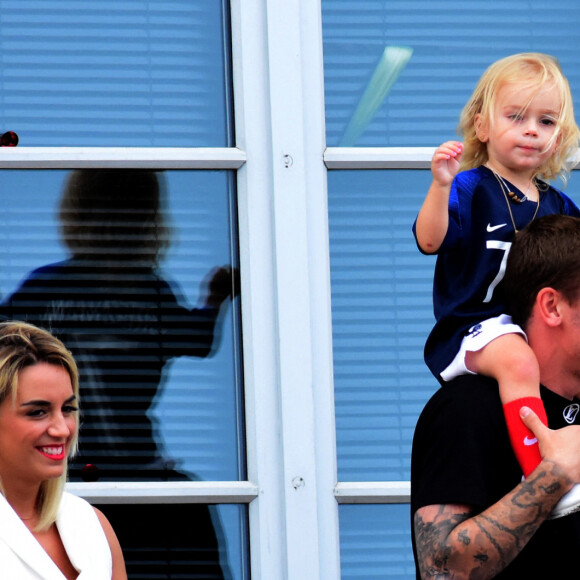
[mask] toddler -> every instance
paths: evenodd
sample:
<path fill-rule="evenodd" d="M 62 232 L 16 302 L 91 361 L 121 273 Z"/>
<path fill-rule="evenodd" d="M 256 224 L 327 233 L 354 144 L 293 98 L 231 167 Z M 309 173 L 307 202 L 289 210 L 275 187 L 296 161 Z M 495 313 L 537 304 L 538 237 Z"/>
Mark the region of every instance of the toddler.
<path fill-rule="evenodd" d="M 529 406 L 547 423 L 539 388 L 539 367 L 522 328 L 514 324 L 506 313 L 501 294 L 501 283 L 513 236 L 537 217 L 557 213 L 580 217 L 580 211 L 569 197 L 547 183 L 556 177 L 566 178 L 566 162 L 577 152 L 579 131 L 574 119 L 572 99 L 568 83 L 555 59 L 537 52 L 512 55 L 496 62 L 486 70 L 461 114 L 459 128 L 464 142 L 448 141 L 436 150 L 431 165 L 433 180 L 413 228 L 419 249 L 426 254 L 437 253 L 434 281 L 434 308 L 436 323 L 426 343 L 425 354 L 427 365 L 442 384 L 461 374 L 477 373 L 492 377 L 497 381 L 512 446 L 526 478 L 542 460 L 536 439 L 520 420 L 519 408 Z M 570 512 L 570 502 L 580 508 L 580 487 L 572 490 L 555 510 L 553 518 Z"/>

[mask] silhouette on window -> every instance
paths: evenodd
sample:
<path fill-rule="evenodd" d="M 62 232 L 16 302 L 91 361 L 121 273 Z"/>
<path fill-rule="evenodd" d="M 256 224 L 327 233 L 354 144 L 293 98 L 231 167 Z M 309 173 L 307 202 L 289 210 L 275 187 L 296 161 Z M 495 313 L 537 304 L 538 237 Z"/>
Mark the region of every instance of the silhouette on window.
<path fill-rule="evenodd" d="M 157 267 L 169 245 L 171 232 L 165 217 L 165 189 L 159 173 L 148 170 L 97 169 L 73 171 L 69 176 L 60 205 L 59 216 L 62 239 L 72 255 L 66 260 L 41 267 L 31 272 L 17 290 L 1 304 L 0 314 L 3 318 L 24 320 L 49 330 L 61 339 L 76 357 L 81 377 L 81 425 L 78 456 L 70 463 L 71 479 L 171 481 L 192 479 L 196 476 L 180 470 L 174 459 L 166 457 L 156 435 L 156 424 L 148 412 L 162 385 L 163 368 L 170 359 L 183 356 L 207 357 L 219 340 L 220 307 L 235 294 L 237 271 L 229 266 L 215 268 L 208 272 L 201 285 L 200 307 L 190 309 L 182 304 L 172 284 L 161 277 Z M 172 560 L 167 552 L 180 553 L 189 569 L 196 569 L 199 578 L 222 578 L 212 515 L 205 505 L 134 506 L 102 506 L 119 535 L 126 554 L 128 568 L 142 565 L 152 571 L 153 560 Z M 179 521 L 187 518 L 187 534 L 167 531 L 176 527 L 172 517 Z M 137 564 L 128 553 L 132 544 L 139 554 Z M 150 551 L 143 551 L 145 541 Z"/>

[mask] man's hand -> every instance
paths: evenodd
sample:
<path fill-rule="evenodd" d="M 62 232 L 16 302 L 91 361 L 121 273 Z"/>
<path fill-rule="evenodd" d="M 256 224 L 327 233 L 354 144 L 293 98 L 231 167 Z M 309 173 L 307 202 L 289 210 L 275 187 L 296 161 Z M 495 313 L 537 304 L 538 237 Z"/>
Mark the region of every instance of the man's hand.
<path fill-rule="evenodd" d="M 543 462 L 552 462 L 557 469 L 561 470 L 564 492 L 569 490 L 574 484 L 580 482 L 580 426 L 572 425 L 555 431 L 545 426 L 535 413 L 527 407 L 522 407 L 520 414 L 523 422 L 534 434 L 537 438 Z"/>

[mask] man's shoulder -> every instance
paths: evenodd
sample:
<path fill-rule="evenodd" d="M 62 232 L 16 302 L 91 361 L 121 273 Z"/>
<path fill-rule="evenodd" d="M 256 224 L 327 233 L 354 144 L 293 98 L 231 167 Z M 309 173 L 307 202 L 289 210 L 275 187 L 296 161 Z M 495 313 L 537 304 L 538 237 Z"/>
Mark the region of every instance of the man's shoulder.
<path fill-rule="evenodd" d="M 441 411 L 444 408 L 451 412 L 456 409 L 460 409 L 464 411 L 473 407 L 478 408 L 490 408 L 495 409 L 502 404 L 499 397 L 499 391 L 497 382 L 490 378 L 479 375 L 462 375 L 440 387 L 431 397 L 425 406 L 422 415 Z"/>
<path fill-rule="evenodd" d="M 510 450 L 498 386 L 495 380 L 478 375 L 465 375 L 457 378 L 441 387 L 429 400 L 420 415 L 416 425 L 413 441 L 413 457 L 418 459 L 435 453 L 466 457 L 495 454 L 497 449 Z"/>
<path fill-rule="evenodd" d="M 433 450 L 452 452 L 475 452 L 476 447 L 478 453 L 489 447 L 505 444 L 507 435 L 498 386 L 496 380 L 478 375 L 463 375 L 439 388 L 428 401 L 418 419 L 414 436 L 413 451 L 419 455 L 424 452 L 428 454 Z M 475 434 L 486 433 L 485 442 Z"/>
<path fill-rule="evenodd" d="M 501 497 L 519 481 L 521 474 L 510 446 L 502 410 L 497 383 L 493 380 L 479 375 L 467 375 L 458 378 L 441 387 L 429 400 L 418 420 L 413 441 L 411 465 L 411 500 L 413 513 L 419 508 L 427 505 L 452 503 L 469 505 L 482 508 L 489 505 Z"/>

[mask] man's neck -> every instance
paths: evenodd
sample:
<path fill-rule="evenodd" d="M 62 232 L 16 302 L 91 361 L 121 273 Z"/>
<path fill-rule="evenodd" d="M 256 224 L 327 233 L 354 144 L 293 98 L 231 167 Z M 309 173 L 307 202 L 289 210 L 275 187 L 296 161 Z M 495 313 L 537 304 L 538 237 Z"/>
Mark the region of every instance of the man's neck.
<path fill-rule="evenodd" d="M 567 399 L 571 400 L 575 398 L 580 398 L 580 376 L 567 367 L 566 361 L 562 360 L 557 352 L 550 353 L 548 349 L 542 351 L 534 349 L 538 359 L 540 370 L 540 381 L 542 385 L 559 395 Z"/>
<path fill-rule="evenodd" d="M 559 395 L 567 399 L 580 398 L 580 376 L 575 370 L 578 365 L 570 366 L 570 360 L 566 360 L 566 353 L 559 346 L 558 341 L 554 340 L 546 340 L 534 330 L 529 329 L 528 334 L 528 340 L 530 346 L 536 355 L 538 361 L 540 372 L 540 381 L 542 385 Z"/>

